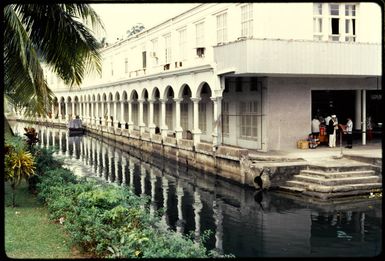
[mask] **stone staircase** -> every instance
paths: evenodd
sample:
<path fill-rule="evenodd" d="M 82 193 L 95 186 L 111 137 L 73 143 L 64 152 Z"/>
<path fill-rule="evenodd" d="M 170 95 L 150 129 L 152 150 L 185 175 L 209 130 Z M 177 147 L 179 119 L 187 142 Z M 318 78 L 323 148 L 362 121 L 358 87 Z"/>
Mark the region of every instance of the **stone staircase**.
<path fill-rule="evenodd" d="M 378 192 L 382 191 L 382 180 L 381 176 L 377 175 L 373 169 L 371 164 L 360 163 L 355 161 L 332 161 L 314 164 L 309 164 L 306 168 L 299 171 L 299 174 L 293 176 L 292 179 L 286 181 L 284 185 L 280 186 L 279 189 L 283 191 L 296 193 L 318 198 L 324 200 L 335 198 L 339 198 L 351 196 L 356 196 L 368 194 L 372 192 Z"/>

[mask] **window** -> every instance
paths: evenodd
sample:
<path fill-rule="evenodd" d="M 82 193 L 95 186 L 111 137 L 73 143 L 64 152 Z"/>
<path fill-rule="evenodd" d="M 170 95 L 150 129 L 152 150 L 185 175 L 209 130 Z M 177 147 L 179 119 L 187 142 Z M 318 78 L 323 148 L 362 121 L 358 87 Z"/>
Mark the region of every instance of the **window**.
<path fill-rule="evenodd" d="M 128 73 L 128 58 L 125 58 L 125 73 Z"/>
<path fill-rule="evenodd" d="M 165 46 L 165 63 L 168 64 L 171 62 L 171 36 L 169 33 L 168 35 L 164 36 Z"/>
<path fill-rule="evenodd" d="M 111 60 L 110 64 L 111 70 L 111 76 L 115 75 L 114 74 L 113 66 L 113 62 Z"/>
<path fill-rule="evenodd" d="M 186 33 L 186 29 L 183 29 L 179 31 L 179 56 L 180 60 L 184 60 L 186 57 L 186 48 L 187 44 Z"/>
<path fill-rule="evenodd" d="M 166 105 L 166 125 L 167 125 L 169 130 L 172 130 L 173 128 L 173 103 L 171 102 L 167 102 Z"/>
<path fill-rule="evenodd" d="M 257 113 L 257 102 L 255 101 L 252 101 L 248 102 L 240 102 L 240 134 L 241 138 L 248 139 L 256 139 L 257 137 L 257 122 L 258 118 Z"/>
<path fill-rule="evenodd" d="M 339 8 L 339 4 L 329 4 L 330 24 L 330 29 L 329 40 L 334 41 L 339 41 L 340 39 L 340 29 L 339 31 L 340 25 L 340 20 L 339 13 L 340 15 Z"/>
<path fill-rule="evenodd" d="M 153 58 L 154 62 L 154 65 L 157 65 L 158 63 L 158 39 L 155 39 L 151 40 L 151 49 L 152 51 L 150 53 L 150 57 Z"/>
<path fill-rule="evenodd" d="M 146 51 L 143 51 L 142 54 L 142 68 L 146 68 L 147 64 L 146 57 Z"/>
<path fill-rule="evenodd" d="M 205 46 L 204 39 L 204 22 L 201 22 L 195 25 L 196 33 L 196 47 L 203 47 Z"/>
<path fill-rule="evenodd" d="M 229 102 L 223 102 L 222 113 L 223 122 L 222 123 L 222 129 L 223 135 L 228 136 L 229 134 Z"/>
<path fill-rule="evenodd" d="M 345 5 L 345 41 L 350 41 L 354 42 L 355 41 L 356 31 L 355 17 L 356 11 L 355 5 L 347 5 L 349 4 Z"/>
<path fill-rule="evenodd" d="M 313 39 L 316 40 L 322 40 L 322 34 L 323 32 L 322 27 L 323 22 L 322 13 L 323 13 L 322 8 L 322 4 L 318 3 L 314 3 L 313 8 Z"/>
<path fill-rule="evenodd" d="M 223 43 L 227 41 L 227 13 L 223 13 L 223 14 L 218 15 L 216 21 L 217 19 L 217 43 Z"/>
<path fill-rule="evenodd" d="M 206 132 L 206 103 L 203 102 L 199 102 L 199 107 L 198 105 L 199 113 L 199 128 L 203 134 L 204 133 Z"/>
<path fill-rule="evenodd" d="M 251 37 L 253 34 L 253 6 L 252 4 L 248 4 L 241 7 L 241 36 L 244 37 Z"/>
<path fill-rule="evenodd" d="M 317 3 L 313 5 L 313 26 L 314 40 L 323 40 L 321 39 L 332 41 L 355 41 L 356 37 L 356 4 L 334 3 L 325 4 Z M 329 8 L 327 12 L 323 12 L 322 6 Z"/>
<path fill-rule="evenodd" d="M 181 126 L 183 129 L 184 130 L 188 130 L 188 102 L 181 102 L 180 106 L 181 112 Z"/>

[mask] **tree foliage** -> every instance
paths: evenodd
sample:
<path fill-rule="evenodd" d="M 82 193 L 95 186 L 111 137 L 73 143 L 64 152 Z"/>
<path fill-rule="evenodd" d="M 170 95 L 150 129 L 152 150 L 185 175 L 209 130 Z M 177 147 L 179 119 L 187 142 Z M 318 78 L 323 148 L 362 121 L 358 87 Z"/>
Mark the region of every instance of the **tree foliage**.
<path fill-rule="evenodd" d="M 87 4 L 13 4 L 4 6 L 4 98 L 15 106 L 24 108 L 26 114 L 33 115 L 37 113 L 44 115 L 50 110 L 53 99 L 53 93 L 46 82 L 41 63 L 43 63 L 63 80 L 65 84 L 71 87 L 80 85 L 85 74 L 94 70 L 101 71 L 101 59 L 98 50 L 98 42 L 87 25 L 97 29 L 103 27 L 100 19 L 93 9 Z"/>

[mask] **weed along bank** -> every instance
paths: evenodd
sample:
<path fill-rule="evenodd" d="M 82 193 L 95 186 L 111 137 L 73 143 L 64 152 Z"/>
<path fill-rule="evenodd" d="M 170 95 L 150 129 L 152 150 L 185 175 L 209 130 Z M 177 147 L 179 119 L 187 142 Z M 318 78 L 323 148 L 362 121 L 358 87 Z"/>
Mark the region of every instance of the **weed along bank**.
<path fill-rule="evenodd" d="M 262 176 L 266 187 L 286 186 L 285 182 L 308 167 L 309 163 L 300 159 L 282 159 L 281 167 L 271 157 L 268 161 L 260 154 L 295 149 L 298 141 L 311 134 L 311 122 L 314 115 L 336 114 L 342 124 L 348 116 L 353 119 L 356 136 L 355 142 L 363 145 L 367 144 L 366 123 L 368 114 L 378 127 L 382 124 L 380 111 L 381 93 L 381 8 L 374 3 L 310 3 L 220 3 L 200 4 L 183 13 L 129 37 L 104 46 L 101 50 L 103 71 L 101 75 L 89 75 L 79 89 L 71 90 L 46 68 L 47 80 L 55 95 L 55 101 L 48 116 L 43 118 L 38 115 L 32 120 L 62 126 L 77 117 L 81 119 L 87 133 L 107 138 L 127 150 L 134 148 L 137 153 L 165 158 L 206 171 L 248 186 L 255 186 L 255 179 L 265 167 L 269 169 Z M 378 174 L 378 167 L 366 166 L 364 170 L 372 170 Z M 378 186 L 366 187 L 365 193 Z M 23 118 L 21 112 L 17 112 L 19 119 Z"/>

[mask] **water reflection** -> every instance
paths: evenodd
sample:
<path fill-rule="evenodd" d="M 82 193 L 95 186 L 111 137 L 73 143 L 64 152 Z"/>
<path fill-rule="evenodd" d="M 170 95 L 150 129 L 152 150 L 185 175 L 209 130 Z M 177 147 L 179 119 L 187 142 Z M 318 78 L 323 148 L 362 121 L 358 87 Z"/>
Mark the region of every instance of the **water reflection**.
<path fill-rule="evenodd" d="M 291 196 L 270 192 L 258 194 L 254 190 L 238 186 L 211 175 L 207 175 L 194 170 L 181 167 L 174 163 L 140 154 L 137 149 L 107 141 L 95 136 L 82 136 L 68 137 L 66 130 L 39 126 L 33 126 L 39 131 L 40 147 L 57 146 L 56 156 L 63 158 L 65 163 L 76 175 L 94 177 L 119 186 L 126 186 L 140 196 L 149 198 L 149 210 L 151 215 L 155 215 L 156 211 L 162 210 L 161 224 L 182 234 L 192 234 L 194 239 L 198 241 L 204 230 L 210 229 L 213 233 L 205 245 L 210 249 L 214 249 L 221 253 L 231 253 L 241 257 L 318 256 L 374 256 L 382 251 L 382 224 L 381 201 L 347 203 L 342 205 L 324 205 L 311 203 Z M 26 125 L 22 123 L 15 123 L 12 128 L 18 133 L 22 134 Z M 141 160 L 131 155 L 142 156 Z"/>

